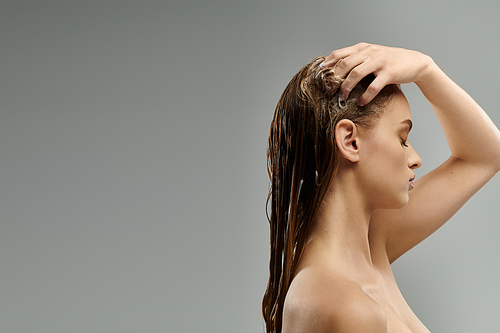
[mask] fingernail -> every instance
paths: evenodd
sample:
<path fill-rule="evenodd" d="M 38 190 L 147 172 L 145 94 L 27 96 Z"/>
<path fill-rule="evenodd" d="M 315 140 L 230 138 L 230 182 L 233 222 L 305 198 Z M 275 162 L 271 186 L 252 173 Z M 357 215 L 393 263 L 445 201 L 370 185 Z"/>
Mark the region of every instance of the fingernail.
<path fill-rule="evenodd" d="M 357 105 L 361 107 L 365 105 L 366 104 L 362 103 L 359 99 L 357 102 Z"/>
<path fill-rule="evenodd" d="M 338 97 L 338 105 L 340 108 L 344 108 L 346 105 L 345 100 L 342 100 L 341 94 L 339 94 Z"/>
<path fill-rule="evenodd" d="M 327 67 L 327 63 L 326 62 L 322 62 L 319 67 L 322 69 L 326 67 Z"/>

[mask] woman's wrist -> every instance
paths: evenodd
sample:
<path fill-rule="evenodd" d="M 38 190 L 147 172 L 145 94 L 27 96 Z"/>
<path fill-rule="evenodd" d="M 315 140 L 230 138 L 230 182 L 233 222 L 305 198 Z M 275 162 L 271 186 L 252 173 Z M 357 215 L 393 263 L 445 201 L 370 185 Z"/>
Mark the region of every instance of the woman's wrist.
<path fill-rule="evenodd" d="M 439 69 L 439 68 L 432 58 L 428 55 L 422 54 L 422 63 L 420 71 L 420 73 L 414 82 L 420 87 L 420 85 L 424 84 L 430 80 L 436 74 Z"/>

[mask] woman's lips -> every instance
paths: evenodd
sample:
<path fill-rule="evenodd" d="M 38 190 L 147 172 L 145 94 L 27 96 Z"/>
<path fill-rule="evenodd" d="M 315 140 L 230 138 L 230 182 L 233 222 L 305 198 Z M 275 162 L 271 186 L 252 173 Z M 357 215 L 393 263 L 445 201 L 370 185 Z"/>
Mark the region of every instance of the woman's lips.
<path fill-rule="evenodd" d="M 409 190 L 412 190 L 414 188 L 414 184 L 413 181 L 415 178 L 415 176 L 413 176 L 413 177 L 409 179 Z"/>

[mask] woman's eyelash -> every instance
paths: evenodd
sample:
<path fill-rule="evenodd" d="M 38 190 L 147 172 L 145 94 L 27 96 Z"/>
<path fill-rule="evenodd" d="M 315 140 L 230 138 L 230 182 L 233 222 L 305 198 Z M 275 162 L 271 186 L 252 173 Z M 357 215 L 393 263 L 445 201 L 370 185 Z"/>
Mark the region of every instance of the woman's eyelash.
<path fill-rule="evenodd" d="M 408 147 L 407 142 L 406 140 L 402 140 L 402 145 L 406 147 Z"/>

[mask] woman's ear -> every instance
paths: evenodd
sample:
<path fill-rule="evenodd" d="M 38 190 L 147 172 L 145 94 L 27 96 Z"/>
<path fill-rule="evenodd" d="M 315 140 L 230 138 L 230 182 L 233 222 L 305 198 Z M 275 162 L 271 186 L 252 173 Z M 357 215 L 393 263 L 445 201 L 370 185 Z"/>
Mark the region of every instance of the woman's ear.
<path fill-rule="evenodd" d="M 337 124 L 335 128 L 335 136 L 336 144 L 338 148 L 340 155 L 351 162 L 359 162 L 359 150 L 357 142 L 359 138 L 359 132 L 355 124 L 351 120 L 345 119 L 341 119 Z"/>

